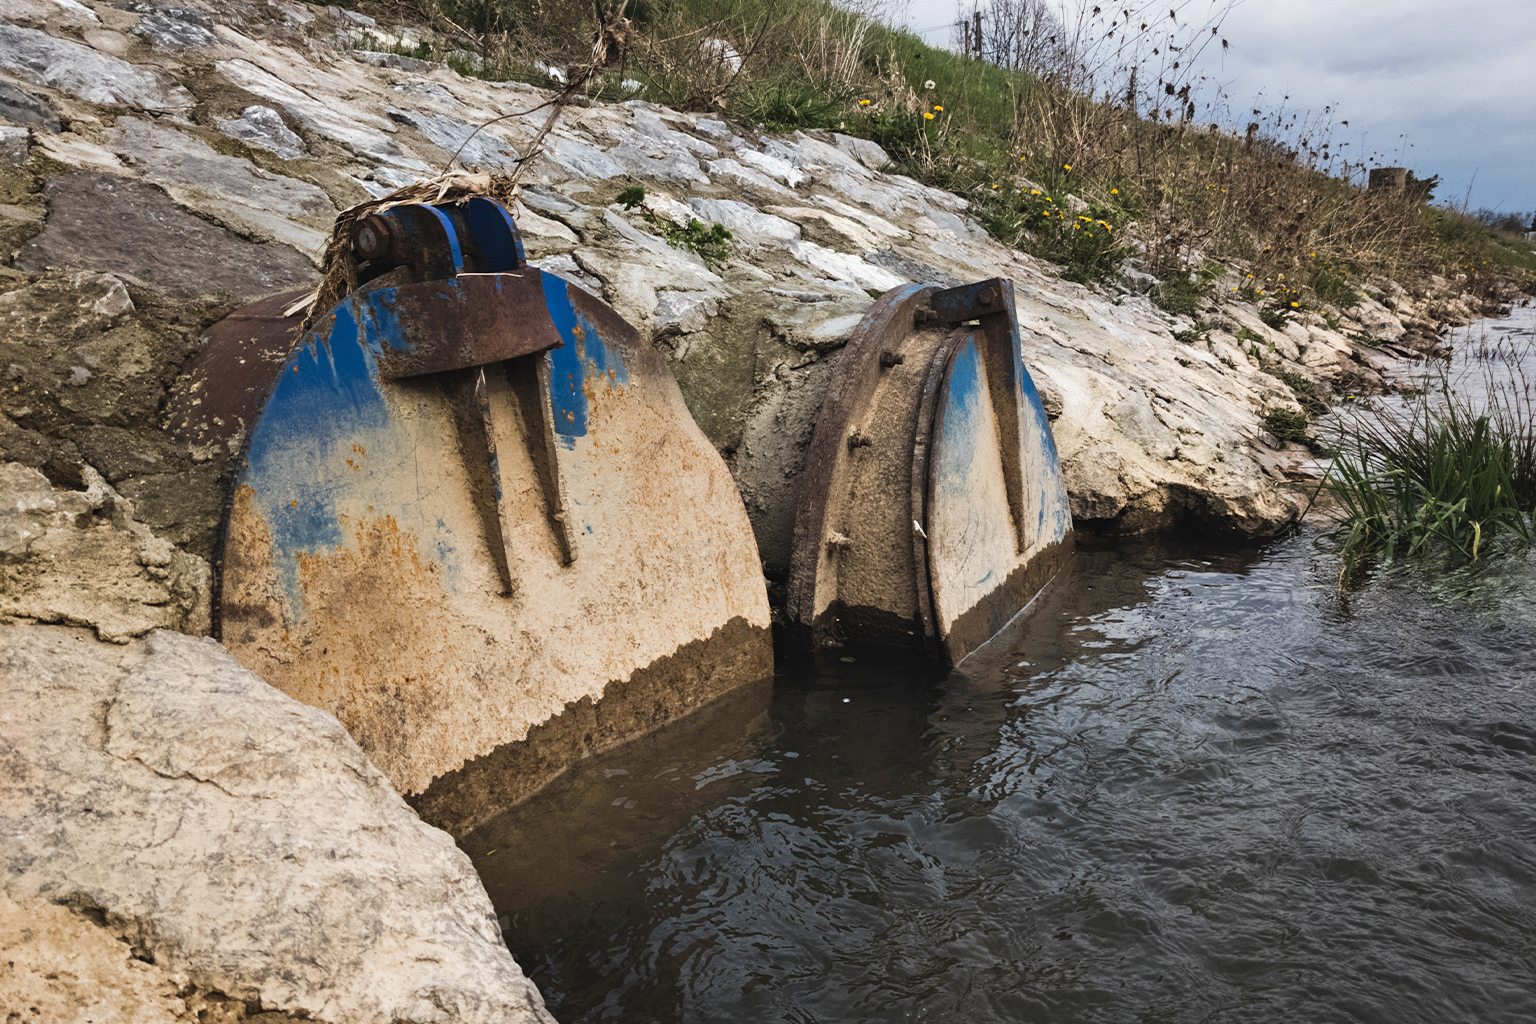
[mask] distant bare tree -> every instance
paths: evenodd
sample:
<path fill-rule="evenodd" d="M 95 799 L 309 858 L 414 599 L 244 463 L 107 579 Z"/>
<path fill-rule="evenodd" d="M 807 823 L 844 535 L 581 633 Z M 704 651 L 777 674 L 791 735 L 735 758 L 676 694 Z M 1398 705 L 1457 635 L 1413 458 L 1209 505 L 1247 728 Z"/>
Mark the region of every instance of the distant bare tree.
<path fill-rule="evenodd" d="M 1057 80 L 1068 74 L 1075 61 L 1067 40 L 1061 19 L 1047 0 L 988 0 L 985 6 L 976 5 L 956 23 L 961 42 L 971 44 L 964 52 L 975 52 L 979 49 L 984 59 L 1001 67 L 1029 73 L 1045 79 Z"/>

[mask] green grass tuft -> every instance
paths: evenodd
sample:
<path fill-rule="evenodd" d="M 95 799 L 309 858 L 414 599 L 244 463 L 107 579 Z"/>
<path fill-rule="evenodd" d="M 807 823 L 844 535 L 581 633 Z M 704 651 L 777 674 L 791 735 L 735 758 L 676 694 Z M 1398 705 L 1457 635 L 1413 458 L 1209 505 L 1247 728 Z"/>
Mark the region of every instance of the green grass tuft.
<path fill-rule="evenodd" d="M 1403 412 L 1359 414 L 1333 434 L 1335 457 L 1321 488 L 1336 501 L 1334 536 L 1342 556 L 1341 585 L 1347 585 L 1361 567 L 1376 560 L 1415 556 L 1438 550 L 1469 560 L 1477 560 L 1501 533 L 1529 543 L 1532 511 L 1536 508 L 1536 422 L 1528 386 L 1494 388 L 1486 408 L 1476 408 L 1442 381 L 1441 387 L 1417 394 Z"/>
<path fill-rule="evenodd" d="M 671 246 L 691 250 L 712 264 L 721 262 L 729 255 L 733 233 L 717 222 L 707 227 L 695 217 L 685 227 L 673 225 L 666 228 L 665 239 Z"/>

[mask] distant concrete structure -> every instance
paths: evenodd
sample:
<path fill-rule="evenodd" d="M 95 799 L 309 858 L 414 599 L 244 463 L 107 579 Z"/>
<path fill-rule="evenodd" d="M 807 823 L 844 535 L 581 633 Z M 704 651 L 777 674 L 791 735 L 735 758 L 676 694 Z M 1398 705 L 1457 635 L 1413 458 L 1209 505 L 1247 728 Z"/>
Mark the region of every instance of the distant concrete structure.
<path fill-rule="evenodd" d="M 1403 167 L 1376 167 L 1369 170 L 1368 186 L 1369 190 L 1386 189 L 1402 189 L 1406 187 L 1408 175 L 1407 169 Z"/>

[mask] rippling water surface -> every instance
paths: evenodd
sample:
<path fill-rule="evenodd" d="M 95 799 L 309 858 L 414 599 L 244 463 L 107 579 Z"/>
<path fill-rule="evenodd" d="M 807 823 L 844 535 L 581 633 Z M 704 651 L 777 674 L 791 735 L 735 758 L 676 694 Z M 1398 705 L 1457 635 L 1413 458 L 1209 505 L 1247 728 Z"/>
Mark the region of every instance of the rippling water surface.
<path fill-rule="evenodd" d="M 546 793 L 465 839 L 503 920 L 509 944 L 562 1022 L 1233 1021 L 1531 1022 L 1536 1014 L 1536 562 L 1524 553 L 1438 578 L 1383 573 L 1342 605 L 1332 592 L 1333 561 L 1307 533 L 1259 549 L 1221 550 L 1186 541 L 1082 551 L 1023 626 L 937 682 L 855 662 L 749 689 L 659 736 L 582 765 Z"/>

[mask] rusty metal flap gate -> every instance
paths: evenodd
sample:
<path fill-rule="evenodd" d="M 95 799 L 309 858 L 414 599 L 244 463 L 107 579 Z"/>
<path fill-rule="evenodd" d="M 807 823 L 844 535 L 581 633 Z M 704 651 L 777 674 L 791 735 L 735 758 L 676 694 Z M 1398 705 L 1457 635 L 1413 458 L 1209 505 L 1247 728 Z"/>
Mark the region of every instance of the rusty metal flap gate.
<path fill-rule="evenodd" d="M 799 643 L 813 649 L 850 643 L 913 648 L 955 664 L 1005 626 L 1056 573 L 1071 547 L 1071 518 L 1048 420 L 1023 361 L 1011 281 L 993 279 L 949 289 L 907 286 L 888 291 L 866 314 L 842 353 L 816 426 L 798 496 L 786 614 Z"/>
<path fill-rule="evenodd" d="M 241 311 L 215 327 L 171 409 L 172 428 L 194 445 L 241 445 L 219 559 L 216 615 L 219 634 L 237 658 L 292 696 L 334 712 L 402 792 L 420 795 L 439 778 L 569 712 L 645 683 L 664 692 L 653 708 L 638 698 L 575 740 L 565 757 L 619 741 L 735 685 L 772 673 L 766 596 L 753 534 L 729 471 L 690 417 L 666 364 L 623 318 L 581 288 L 527 265 L 512 218 L 495 202 L 474 200 L 454 207 L 403 206 L 361 221 L 352 235 L 364 282 L 299 338 L 278 297 Z"/>

